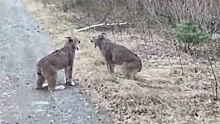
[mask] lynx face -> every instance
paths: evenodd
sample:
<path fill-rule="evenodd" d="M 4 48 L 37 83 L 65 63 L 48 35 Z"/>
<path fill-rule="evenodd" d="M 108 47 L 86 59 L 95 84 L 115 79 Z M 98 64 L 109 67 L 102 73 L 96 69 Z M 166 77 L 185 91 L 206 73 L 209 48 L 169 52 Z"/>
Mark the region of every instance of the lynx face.
<path fill-rule="evenodd" d="M 99 35 L 97 36 L 93 36 L 91 40 L 91 44 L 92 42 L 95 46 L 95 49 L 97 47 L 98 43 L 103 42 L 101 41 L 105 38 L 104 37 L 103 35 Z"/>
<path fill-rule="evenodd" d="M 65 44 L 65 46 L 69 46 L 73 48 L 74 49 L 80 50 L 78 49 L 80 48 L 76 45 L 80 43 L 80 40 L 76 38 L 72 39 L 71 37 L 67 37 L 66 36 L 67 40 Z"/>

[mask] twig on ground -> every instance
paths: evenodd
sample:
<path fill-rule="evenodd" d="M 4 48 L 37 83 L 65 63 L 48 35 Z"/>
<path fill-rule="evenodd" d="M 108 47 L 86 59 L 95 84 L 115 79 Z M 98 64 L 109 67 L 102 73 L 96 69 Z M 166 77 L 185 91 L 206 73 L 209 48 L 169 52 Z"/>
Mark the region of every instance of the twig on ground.
<path fill-rule="evenodd" d="M 218 84 L 215 72 L 214 71 L 212 63 L 207 53 L 206 55 L 211 68 L 212 73 L 214 77 L 215 82 L 214 87 L 215 85 L 215 93 L 214 96 L 215 94 L 215 99 L 213 100 L 218 100 Z"/>
<path fill-rule="evenodd" d="M 177 43 L 175 43 L 174 46 L 176 46 L 176 50 L 178 55 L 181 67 L 182 77 L 184 75 L 183 68 L 183 66 L 181 56 L 180 49 L 182 48 L 178 48 Z M 180 45 L 179 47 L 181 47 Z"/>
<path fill-rule="evenodd" d="M 179 52 L 178 51 L 178 55 L 180 62 L 181 66 L 181 70 L 183 76 L 184 75 L 182 62 L 181 56 Z"/>

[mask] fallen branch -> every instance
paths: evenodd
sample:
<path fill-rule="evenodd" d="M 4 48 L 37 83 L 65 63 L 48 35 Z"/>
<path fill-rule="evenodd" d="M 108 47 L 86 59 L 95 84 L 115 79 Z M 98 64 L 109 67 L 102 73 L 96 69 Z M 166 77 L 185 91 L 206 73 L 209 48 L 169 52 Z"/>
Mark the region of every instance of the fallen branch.
<path fill-rule="evenodd" d="M 93 25 L 86 27 L 74 30 L 76 31 L 74 32 L 79 32 L 87 30 L 93 28 L 107 26 L 117 26 L 128 25 L 132 25 L 129 23 L 126 22 L 122 23 L 102 23 L 95 25 Z"/>

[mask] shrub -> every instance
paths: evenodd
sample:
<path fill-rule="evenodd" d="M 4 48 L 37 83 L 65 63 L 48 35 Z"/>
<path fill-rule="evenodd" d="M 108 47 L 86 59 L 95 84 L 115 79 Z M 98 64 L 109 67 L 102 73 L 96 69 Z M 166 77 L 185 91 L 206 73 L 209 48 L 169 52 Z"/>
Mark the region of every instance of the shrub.
<path fill-rule="evenodd" d="M 219 8 L 220 4 L 219 0 L 35 0 L 37 1 L 41 1 L 45 4 L 54 4 L 58 5 L 61 10 L 65 12 L 79 12 L 77 11 L 85 12 L 85 15 L 89 15 L 90 17 L 95 18 L 97 22 L 101 21 L 105 19 L 109 21 L 124 21 L 133 23 L 137 25 L 137 28 L 139 28 L 139 23 L 145 23 L 152 28 L 160 28 L 165 26 L 168 27 L 171 25 L 185 21 L 192 20 L 192 22 L 204 28 L 207 27 L 208 22 L 214 17 L 220 17 Z"/>
<path fill-rule="evenodd" d="M 209 40 L 211 36 L 210 31 L 202 31 L 197 28 L 192 22 L 184 22 L 179 24 L 178 24 L 175 29 L 174 27 L 172 30 L 173 34 L 175 35 L 178 40 L 186 44 L 187 44 L 187 49 L 190 50 L 190 44 L 197 44 L 202 43 Z"/>

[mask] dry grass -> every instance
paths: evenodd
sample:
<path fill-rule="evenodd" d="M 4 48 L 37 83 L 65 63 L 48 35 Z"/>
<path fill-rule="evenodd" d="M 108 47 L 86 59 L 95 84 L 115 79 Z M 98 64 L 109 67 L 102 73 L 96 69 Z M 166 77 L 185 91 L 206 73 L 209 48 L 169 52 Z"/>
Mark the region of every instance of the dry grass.
<path fill-rule="evenodd" d="M 220 103 L 212 100 L 212 82 L 214 81 L 212 76 L 211 71 L 207 65 L 192 61 L 193 59 L 189 56 L 185 54 L 182 54 L 183 62 L 183 67 L 185 75 L 181 77 L 181 72 L 180 65 L 175 47 L 171 45 L 172 40 L 168 40 L 162 36 L 158 36 L 155 34 L 151 37 L 146 36 L 143 41 L 140 35 L 135 34 L 129 35 L 125 33 L 112 35 L 114 34 L 107 32 L 107 36 L 114 41 L 127 47 L 136 52 L 143 59 L 143 70 L 138 75 L 138 80 L 134 81 L 124 79 L 119 77 L 120 69 L 117 70 L 118 77 L 113 80 L 107 72 L 103 59 L 98 50 L 89 42 L 89 38 L 100 32 L 95 32 L 77 33 L 73 32 L 75 25 L 66 20 L 63 16 L 68 14 L 60 12 L 53 12 L 39 3 L 33 2 L 33 0 L 23 0 L 29 10 L 41 25 L 50 35 L 53 39 L 56 48 L 62 46 L 61 40 L 66 36 L 75 36 L 81 39 L 80 49 L 77 53 L 74 65 L 74 70 L 73 77 L 79 80 L 80 84 L 83 88 L 84 93 L 91 96 L 91 100 L 99 107 L 103 108 L 115 118 L 114 123 L 127 123 L 132 124 L 137 123 L 220 123 L 220 118 L 219 107 Z M 218 76 L 220 72 L 218 70 L 219 67 L 217 63 L 215 67 Z"/>

